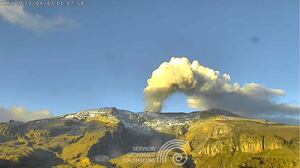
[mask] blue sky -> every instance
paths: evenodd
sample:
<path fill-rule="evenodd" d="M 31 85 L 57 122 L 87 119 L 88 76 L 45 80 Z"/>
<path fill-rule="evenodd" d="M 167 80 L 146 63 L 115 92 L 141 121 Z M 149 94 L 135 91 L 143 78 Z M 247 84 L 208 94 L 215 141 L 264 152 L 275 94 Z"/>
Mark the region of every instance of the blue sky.
<path fill-rule="evenodd" d="M 152 72 L 164 61 L 169 61 L 172 56 L 184 56 L 192 60 L 198 60 L 204 65 L 224 73 L 230 74 L 233 82 L 245 83 L 256 82 L 271 88 L 280 88 L 288 93 L 278 101 L 293 104 L 299 104 L 299 61 L 298 52 L 299 48 L 298 13 L 299 2 L 295 0 L 284 1 L 280 0 L 241 0 L 217 1 L 191 0 L 187 1 L 177 0 L 132 0 L 128 1 L 116 0 L 104 0 L 96 1 L 86 0 L 84 7 L 25 8 L 26 12 L 40 15 L 45 19 L 57 16 L 61 16 L 72 21 L 73 26 L 66 29 L 62 28 L 45 30 L 32 29 L 9 22 L 4 17 L 0 17 L 0 107 L 23 106 L 33 110 L 48 108 L 56 115 L 77 111 L 82 109 L 112 106 L 133 111 L 142 111 L 144 107 L 144 98 L 143 91 Z M 176 94 L 167 100 L 164 111 L 191 111 L 186 103 L 186 97 L 182 94 Z"/>

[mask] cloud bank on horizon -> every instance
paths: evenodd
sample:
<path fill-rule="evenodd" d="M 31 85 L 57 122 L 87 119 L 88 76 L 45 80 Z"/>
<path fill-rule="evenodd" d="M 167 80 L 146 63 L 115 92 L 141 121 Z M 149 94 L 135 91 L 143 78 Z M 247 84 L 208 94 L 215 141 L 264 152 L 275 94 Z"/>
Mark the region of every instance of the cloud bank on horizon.
<path fill-rule="evenodd" d="M 175 92 L 181 92 L 188 96 L 187 102 L 189 106 L 194 109 L 199 109 L 220 108 L 234 112 L 238 114 L 250 117 L 259 117 L 273 119 L 277 120 L 281 118 L 288 119 L 292 119 L 299 118 L 299 107 L 294 105 L 275 102 L 276 98 L 285 95 L 285 91 L 278 89 L 268 88 L 262 85 L 255 83 L 248 83 L 241 85 L 237 83 L 230 84 L 230 75 L 226 74 L 222 75 L 217 71 L 204 66 L 195 60 L 191 62 L 186 57 L 178 58 L 172 57 L 170 61 L 162 63 L 157 69 L 153 71 L 151 78 L 147 80 L 148 85 L 144 90 L 146 105 L 145 110 L 152 112 L 161 112 L 165 100 Z"/>
<path fill-rule="evenodd" d="M 24 107 L 16 107 L 6 108 L 0 107 L 0 122 L 5 122 L 10 120 L 23 121 L 27 121 L 40 119 L 53 117 L 53 115 L 50 111 L 46 110 L 31 111 Z"/>
<path fill-rule="evenodd" d="M 75 26 L 76 25 L 74 21 L 70 19 L 62 17 L 63 16 L 48 17 L 38 14 L 34 14 L 29 12 L 24 9 L 24 6 L 18 5 L 4 5 L 9 3 L 8 2 L 7 0 L 0 0 L 0 12 L 0 17 L 1 17 L 6 21 L 11 24 L 19 26 L 23 28 L 28 29 L 35 31 L 49 31 L 54 30 L 69 29 Z"/>

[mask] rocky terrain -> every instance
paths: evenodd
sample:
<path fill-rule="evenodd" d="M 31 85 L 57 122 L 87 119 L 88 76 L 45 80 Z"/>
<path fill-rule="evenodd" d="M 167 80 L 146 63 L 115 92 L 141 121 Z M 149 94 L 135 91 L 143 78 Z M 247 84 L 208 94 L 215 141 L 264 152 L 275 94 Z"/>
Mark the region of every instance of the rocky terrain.
<path fill-rule="evenodd" d="M 0 168 L 24 168 L 35 167 L 40 168 L 55 167 L 59 168 L 80 167 L 87 167 L 91 168 L 110 167 L 134 168 L 143 167 L 177 167 L 167 155 L 167 161 L 163 163 L 135 161 L 125 162 L 136 147 L 153 147 L 151 151 L 143 151 L 138 154 L 142 155 L 146 153 L 156 155 L 160 147 L 166 142 L 173 139 L 179 139 L 187 142 L 186 150 L 188 159 L 186 163 L 178 167 L 225 168 L 299 168 L 299 135 L 300 127 L 262 120 L 244 118 L 228 111 L 217 109 L 187 113 L 152 113 L 148 112 L 138 113 L 117 109 L 112 107 L 87 110 L 58 117 L 27 122 L 10 121 L 0 124 Z"/>

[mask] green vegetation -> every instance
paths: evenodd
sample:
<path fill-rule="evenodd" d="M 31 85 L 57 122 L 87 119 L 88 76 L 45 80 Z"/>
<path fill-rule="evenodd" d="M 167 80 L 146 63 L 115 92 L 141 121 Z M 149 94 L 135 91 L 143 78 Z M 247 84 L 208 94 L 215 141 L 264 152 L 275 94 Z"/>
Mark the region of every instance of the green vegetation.
<path fill-rule="evenodd" d="M 171 155 L 169 155 L 166 163 L 159 163 L 155 161 L 157 152 L 136 154 L 134 157 L 126 152 L 138 141 L 142 145 L 151 144 L 145 136 L 137 133 L 133 130 L 127 130 L 122 122 L 117 117 L 101 115 L 93 118 L 87 118 L 83 120 L 58 118 L 33 121 L 26 123 L 15 122 L 3 123 L 0 124 L 0 167 L 47 167 L 68 168 L 72 167 L 89 168 L 100 168 L 111 165 L 122 168 L 175 168 Z M 185 167 L 213 168 L 215 167 L 222 168 L 300 168 L 299 151 L 299 126 L 294 126 L 274 123 L 261 120 L 256 120 L 240 118 L 228 118 L 220 116 L 215 116 L 202 119 L 193 120 L 188 123 L 167 128 L 161 132 L 157 131 L 155 135 L 159 138 L 168 133 L 167 135 L 175 135 L 179 138 L 188 142 L 185 149 L 189 156 L 189 165 Z M 98 156 L 99 152 L 109 158 L 101 162 L 97 162 L 94 157 Z M 143 155 L 152 155 L 152 161 L 143 161 Z M 118 150 L 117 156 L 112 152 L 102 150 Z M 144 120 L 140 119 L 139 122 Z"/>

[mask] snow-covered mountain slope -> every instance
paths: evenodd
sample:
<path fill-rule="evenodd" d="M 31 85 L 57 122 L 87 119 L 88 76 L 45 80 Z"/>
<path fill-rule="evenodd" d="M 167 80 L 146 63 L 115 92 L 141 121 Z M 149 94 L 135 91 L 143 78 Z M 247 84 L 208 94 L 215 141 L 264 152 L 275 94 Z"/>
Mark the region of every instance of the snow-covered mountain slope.
<path fill-rule="evenodd" d="M 135 147 L 139 147 L 148 146 L 155 147 L 156 151 L 165 143 L 175 138 L 187 141 L 189 145 L 188 150 L 191 161 L 197 167 L 207 167 L 215 164 L 221 167 L 223 163 L 235 168 L 253 167 L 257 167 L 257 159 L 261 162 L 265 163 L 274 167 L 279 166 L 287 168 L 299 167 L 299 159 L 296 157 L 299 152 L 299 126 L 294 126 L 270 122 L 265 120 L 251 119 L 241 117 L 233 113 L 220 109 L 215 109 L 185 113 L 181 112 L 173 113 L 150 113 L 148 112 L 136 113 L 111 107 L 85 110 L 74 113 L 56 117 L 26 122 L 11 121 L 0 123 L 0 167 L 55 167 L 59 168 L 72 167 L 87 167 L 91 168 L 108 167 L 154 167 L 158 165 L 130 164 L 129 166 L 122 162 L 122 157 L 125 157 Z"/>

